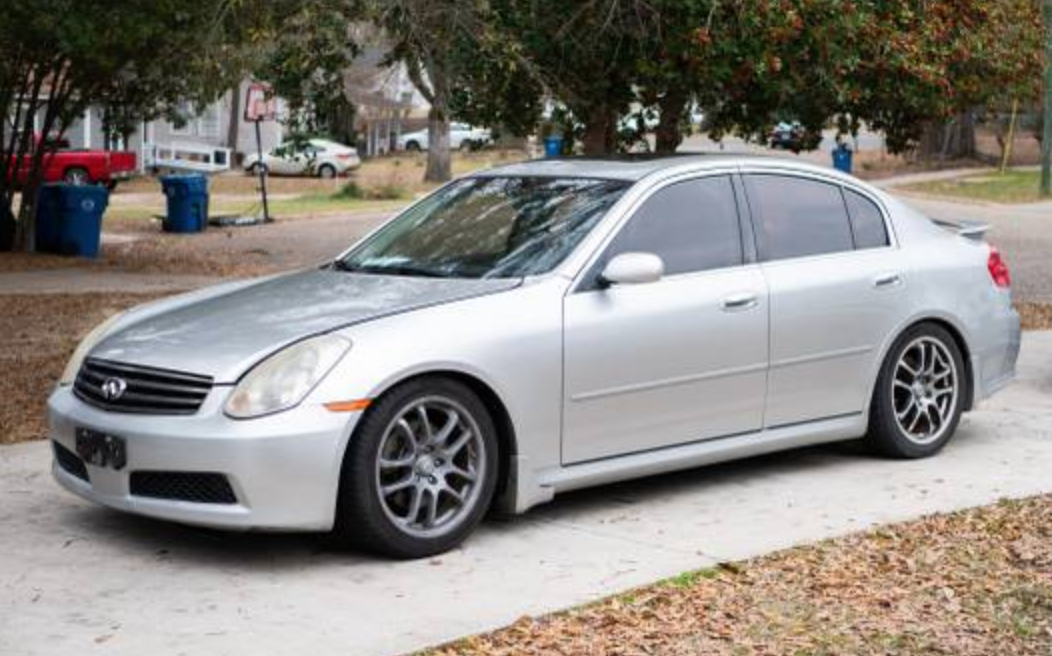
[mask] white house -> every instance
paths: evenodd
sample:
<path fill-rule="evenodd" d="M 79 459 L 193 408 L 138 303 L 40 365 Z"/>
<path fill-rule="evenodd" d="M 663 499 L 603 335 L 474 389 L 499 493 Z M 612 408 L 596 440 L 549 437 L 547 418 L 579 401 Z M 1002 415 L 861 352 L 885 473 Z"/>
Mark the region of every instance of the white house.
<path fill-rule="evenodd" d="M 140 169 L 144 171 L 159 168 L 215 172 L 234 167 L 244 155 L 256 151 L 255 125 L 243 119 L 244 98 L 249 82 L 241 83 L 237 115 L 232 117 L 233 103 L 232 92 L 228 92 L 216 102 L 198 112 L 187 102 L 179 113 L 185 118 L 179 125 L 164 119 L 143 122 L 125 143 L 118 143 L 116 148 L 134 151 L 139 155 Z M 72 148 L 105 148 L 100 109 L 92 108 L 66 129 L 66 136 Z M 282 143 L 285 129 L 281 121 L 264 121 L 259 125 L 263 150 L 268 150 Z M 228 138 L 232 118 L 236 119 L 236 143 L 230 145 Z M 284 107 L 279 98 L 278 104 L 279 118 L 283 113 Z"/>

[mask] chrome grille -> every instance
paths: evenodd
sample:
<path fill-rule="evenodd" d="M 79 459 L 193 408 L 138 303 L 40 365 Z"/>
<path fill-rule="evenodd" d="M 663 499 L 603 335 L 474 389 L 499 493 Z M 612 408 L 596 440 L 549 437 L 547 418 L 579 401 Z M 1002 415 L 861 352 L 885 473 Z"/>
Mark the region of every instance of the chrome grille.
<path fill-rule="evenodd" d="M 109 411 L 148 414 L 193 414 L 199 409 L 213 385 L 212 377 L 200 375 L 89 358 L 83 364 L 74 383 L 74 392 L 82 401 Z M 120 387 L 120 394 L 107 394 L 105 390 L 108 381 L 112 381 L 110 388 Z"/>

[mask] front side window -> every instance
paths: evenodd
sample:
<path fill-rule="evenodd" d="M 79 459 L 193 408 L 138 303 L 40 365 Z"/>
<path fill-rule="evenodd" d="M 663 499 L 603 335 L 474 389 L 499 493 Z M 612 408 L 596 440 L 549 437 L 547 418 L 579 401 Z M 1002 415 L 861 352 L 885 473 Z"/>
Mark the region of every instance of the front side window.
<path fill-rule="evenodd" d="M 761 247 L 767 260 L 786 259 L 854 250 L 851 228 L 843 197 L 839 186 L 809 179 L 778 175 L 754 174 L 745 177 L 747 195 L 753 215 L 758 218 Z"/>
<path fill-rule="evenodd" d="M 738 265 L 743 261 L 742 244 L 737 205 L 730 176 L 716 176 L 676 183 L 659 190 L 649 197 L 615 238 L 604 257 L 604 263 L 623 252 L 643 252 L 655 254 L 664 262 L 666 275 L 671 275 L 715 269 Z"/>
<path fill-rule="evenodd" d="M 630 186 L 629 182 L 583 178 L 517 177 L 478 177 L 454 182 L 403 213 L 336 264 L 339 269 L 379 274 L 479 278 L 520 277 L 548 272 L 564 260 Z"/>

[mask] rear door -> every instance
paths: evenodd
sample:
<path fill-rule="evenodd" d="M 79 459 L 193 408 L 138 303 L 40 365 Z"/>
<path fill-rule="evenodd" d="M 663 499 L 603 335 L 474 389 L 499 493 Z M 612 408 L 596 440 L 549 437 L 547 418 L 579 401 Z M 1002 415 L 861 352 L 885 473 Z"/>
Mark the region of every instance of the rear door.
<path fill-rule="evenodd" d="M 763 276 L 749 249 L 745 248 L 734 182 L 729 174 L 678 181 L 656 190 L 643 202 L 589 270 L 580 286 L 566 297 L 564 308 L 564 419 L 563 463 L 575 463 L 758 430 L 762 426 L 767 360 L 767 293 Z M 622 252 L 645 252 L 659 255 L 665 264 L 665 276 L 657 283 L 603 287 L 594 284 L 606 263 Z"/>
<path fill-rule="evenodd" d="M 765 426 L 774 427 L 859 413 L 864 409 L 882 343 L 901 321 L 907 276 L 878 200 L 860 191 L 828 179 L 785 173 L 752 173 L 745 175 L 745 186 L 755 228 L 762 266 L 770 294 L 770 365 Z"/>

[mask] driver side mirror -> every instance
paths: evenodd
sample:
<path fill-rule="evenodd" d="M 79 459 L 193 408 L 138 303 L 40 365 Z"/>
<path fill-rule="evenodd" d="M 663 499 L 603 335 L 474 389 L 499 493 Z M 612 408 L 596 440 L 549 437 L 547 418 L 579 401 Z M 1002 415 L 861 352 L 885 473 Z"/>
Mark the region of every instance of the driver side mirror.
<path fill-rule="evenodd" d="M 660 257 L 652 253 L 632 252 L 620 253 L 608 262 L 599 277 L 600 286 L 607 287 L 612 285 L 631 284 L 645 284 L 659 281 L 664 276 L 664 264 Z"/>

